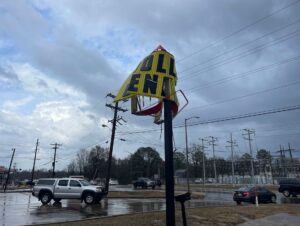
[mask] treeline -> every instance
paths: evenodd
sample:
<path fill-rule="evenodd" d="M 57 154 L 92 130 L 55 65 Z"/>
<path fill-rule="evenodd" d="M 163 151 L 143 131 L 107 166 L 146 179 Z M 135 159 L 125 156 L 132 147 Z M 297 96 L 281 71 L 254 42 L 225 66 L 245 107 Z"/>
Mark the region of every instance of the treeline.
<path fill-rule="evenodd" d="M 161 178 L 164 178 L 164 162 L 155 148 L 147 147 L 142 147 L 124 159 L 118 159 L 114 157 L 112 161 L 111 178 L 114 178 L 118 180 L 120 184 L 127 184 L 140 177 L 147 177 L 152 178 L 156 175 Z M 189 148 L 189 170 L 191 178 L 201 178 L 203 174 L 203 159 L 204 161 L 206 178 L 214 178 L 214 161 L 215 163 L 217 176 L 232 175 L 232 160 L 233 160 L 234 174 L 242 176 L 251 175 L 251 155 L 247 153 L 240 156 L 234 154 L 233 159 L 229 157 L 227 159 L 220 157 L 213 158 L 204 153 L 199 145 L 194 145 Z M 68 165 L 67 170 L 70 175 L 83 175 L 90 180 L 98 178 L 105 178 L 107 167 L 108 150 L 99 146 L 95 146 L 89 150 L 85 149 L 80 150 L 76 155 L 76 158 Z M 289 169 L 288 166 L 291 167 L 288 161 L 282 162 L 282 159 L 274 158 L 265 149 L 261 149 L 254 154 L 253 159 L 254 175 L 265 174 L 272 171 L 273 176 L 287 176 L 283 173 L 288 173 Z M 177 151 L 174 154 L 174 170 L 186 169 L 186 153 Z M 299 172 L 299 167 L 292 169 Z M 296 166 L 297 160 L 292 163 Z"/>
<path fill-rule="evenodd" d="M 111 178 L 115 178 L 122 184 L 127 184 L 139 177 L 148 177 L 152 178 L 156 174 L 160 174 L 163 178 L 164 174 L 164 168 L 163 161 L 160 156 L 158 152 L 154 149 L 150 147 L 141 147 L 133 154 L 124 159 L 118 159 L 114 157 L 112 158 L 111 169 Z M 68 165 L 67 170 L 70 175 L 82 175 L 87 178 L 91 180 L 99 178 L 105 178 L 107 169 L 108 149 L 103 148 L 99 146 L 96 146 L 89 150 L 82 149 L 77 153 L 76 158 L 72 160 L 70 164 Z"/>
<path fill-rule="evenodd" d="M 146 177 L 153 178 L 156 176 L 164 179 L 164 161 L 156 149 L 149 147 L 140 147 L 137 151 L 123 159 L 112 158 L 111 178 L 117 179 L 120 184 L 128 184 L 140 177 Z M 203 174 L 203 165 L 205 165 L 205 170 L 206 178 L 214 178 L 214 161 L 216 166 L 216 171 L 217 177 L 228 175 L 232 175 L 232 164 L 234 168 L 234 174 L 240 176 L 251 175 L 251 155 L 245 152 L 242 156 L 236 155 L 225 158 L 219 157 L 213 158 L 207 156 L 207 152 L 203 152 L 199 145 L 192 145 L 189 149 L 189 176 L 192 178 L 202 178 Z M 81 175 L 90 180 L 94 180 L 100 178 L 105 178 L 107 169 L 108 149 L 98 146 L 88 149 L 81 149 L 70 163 L 66 166 L 65 170 L 56 171 L 56 177 L 67 177 L 73 175 Z M 291 159 L 284 156 L 280 157 L 276 156 L 271 156 L 269 152 L 264 149 L 261 149 L 253 154 L 253 165 L 255 175 L 261 175 L 272 172 L 273 177 L 285 177 L 290 173 L 300 173 L 300 163 L 298 159 Z M 186 155 L 185 150 L 181 151 L 174 151 L 174 170 L 181 170 L 181 176 L 185 177 L 186 161 Z M 31 170 L 14 170 L 11 179 L 17 181 L 31 178 Z M 52 177 L 52 169 L 37 169 L 34 175 L 34 179 Z M 4 182 L 4 175 L 1 176 L 0 181 Z"/>

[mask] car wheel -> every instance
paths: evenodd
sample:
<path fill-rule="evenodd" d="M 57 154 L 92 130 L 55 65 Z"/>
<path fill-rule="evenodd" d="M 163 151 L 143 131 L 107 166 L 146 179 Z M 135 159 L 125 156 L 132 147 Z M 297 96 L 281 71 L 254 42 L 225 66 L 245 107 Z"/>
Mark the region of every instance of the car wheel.
<path fill-rule="evenodd" d="M 51 194 L 48 192 L 44 192 L 43 194 L 42 192 L 40 199 L 42 203 L 42 204 L 46 205 L 47 204 L 51 201 Z"/>
<path fill-rule="evenodd" d="M 61 198 L 54 198 L 55 203 L 56 202 L 60 202 L 61 200 Z"/>
<path fill-rule="evenodd" d="M 271 201 L 272 203 L 276 203 L 276 196 L 274 195 L 272 196 L 271 197 Z"/>
<path fill-rule="evenodd" d="M 241 201 L 236 201 L 237 205 L 240 205 L 241 203 Z"/>
<path fill-rule="evenodd" d="M 87 204 L 93 204 L 95 200 L 94 195 L 91 193 L 86 193 L 84 196 L 84 202 Z"/>
<path fill-rule="evenodd" d="M 284 189 L 283 194 L 285 197 L 289 197 L 290 195 L 290 191 L 289 190 L 285 190 Z"/>
<path fill-rule="evenodd" d="M 134 185 L 134 189 L 137 189 L 137 187 L 138 186 Z"/>
<path fill-rule="evenodd" d="M 152 188 L 152 190 L 155 190 L 155 185 L 153 185 Z"/>

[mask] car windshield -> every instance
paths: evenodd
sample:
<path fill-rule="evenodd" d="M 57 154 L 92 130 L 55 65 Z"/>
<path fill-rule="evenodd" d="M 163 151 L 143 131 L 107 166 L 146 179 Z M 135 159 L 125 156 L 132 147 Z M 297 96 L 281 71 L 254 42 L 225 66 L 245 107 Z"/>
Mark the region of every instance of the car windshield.
<path fill-rule="evenodd" d="M 91 184 L 91 183 L 85 180 L 79 180 L 82 185 L 85 186 L 90 186 Z"/>

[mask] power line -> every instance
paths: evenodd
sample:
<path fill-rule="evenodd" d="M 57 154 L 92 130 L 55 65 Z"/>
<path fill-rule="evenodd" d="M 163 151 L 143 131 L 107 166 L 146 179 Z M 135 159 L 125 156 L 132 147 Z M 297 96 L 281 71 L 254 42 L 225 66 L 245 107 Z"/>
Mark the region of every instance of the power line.
<path fill-rule="evenodd" d="M 285 88 L 296 85 L 299 85 L 300 83 L 300 81 L 298 81 L 290 83 L 275 87 L 259 91 L 240 96 L 227 99 L 223 100 L 217 101 L 213 103 L 208 104 L 194 107 L 186 110 L 187 111 L 193 110 L 193 109 L 209 107 L 210 106 L 220 104 L 237 100 L 252 96 L 253 96 L 265 93 L 280 89 Z"/>
<path fill-rule="evenodd" d="M 243 43 L 237 46 L 226 51 L 224 51 L 216 56 L 215 56 L 211 58 L 196 64 L 179 72 L 181 74 L 193 69 L 194 68 L 212 61 L 215 60 L 215 59 L 225 55 L 241 48 L 257 41 L 277 32 L 288 28 L 300 22 L 299 18 L 298 20 L 295 21 L 286 25 L 281 26 L 280 28 L 276 28 L 276 29 L 261 36 L 245 43 Z"/>
<path fill-rule="evenodd" d="M 295 105 L 293 106 L 281 107 L 279 108 L 268 110 L 243 114 L 236 115 L 224 117 L 222 118 L 218 118 L 202 121 L 187 125 L 190 126 L 195 126 L 199 125 L 215 123 L 228 121 L 240 119 L 253 117 L 272 114 L 283 112 L 291 111 L 300 109 L 300 105 Z M 125 134 L 123 133 L 130 134 L 134 134 L 150 132 L 154 132 L 161 131 L 158 129 L 147 129 L 149 130 L 131 131 L 130 133 L 130 131 L 119 133 L 120 134 Z M 184 125 L 175 125 L 173 128 L 175 129 L 184 127 Z"/>
<path fill-rule="evenodd" d="M 201 73 L 207 72 L 215 69 L 219 67 L 233 62 L 242 58 L 250 55 L 264 49 L 280 43 L 292 38 L 297 37 L 295 36 L 299 35 L 300 30 L 296 30 L 296 31 L 291 32 L 271 41 L 256 47 L 245 51 L 233 56 L 224 59 L 207 66 L 199 69 L 190 73 L 189 75 L 183 76 L 179 79 L 182 81 L 193 78 Z"/>
<path fill-rule="evenodd" d="M 299 0 L 297 0 L 285 6 L 274 11 L 267 15 L 262 17 L 257 20 L 246 25 L 233 32 L 218 40 L 214 42 L 213 42 L 206 46 L 184 57 L 176 61 L 179 63 L 201 52 L 204 50 L 216 45 L 216 44 L 220 43 L 233 36 L 263 21 L 271 17 L 276 14 L 277 14 L 286 9 L 300 2 Z"/>
<path fill-rule="evenodd" d="M 189 126 L 194 126 L 203 124 L 207 124 L 221 122 L 233 120 L 245 118 L 254 117 L 264 115 L 272 114 L 282 112 L 290 111 L 294 110 L 298 110 L 300 109 L 300 105 L 294 105 L 296 106 L 283 107 L 275 109 L 262 111 L 259 112 L 249 113 L 238 115 L 221 118 L 214 119 L 200 122 L 192 124 Z M 182 124 L 181 126 L 177 126 L 179 127 L 183 127 Z"/>
<path fill-rule="evenodd" d="M 240 73 L 230 76 L 224 77 L 220 79 L 210 82 L 207 83 L 201 86 L 201 84 L 199 87 L 199 85 L 189 89 L 186 89 L 183 91 L 188 92 L 192 92 L 195 90 L 208 88 L 213 86 L 223 84 L 230 81 L 241 78 L 243 78 L 249 75 L 259 72 L 267 70 L 272 69 L 275 67 L 276 67 L 292 62 L 296 62 L 294 61 L 300 60 L 300 56 L 296 56 L 296 57 L 289 58 L 285 60 L 280 61 L 254 69 L 244 72 Z"/>

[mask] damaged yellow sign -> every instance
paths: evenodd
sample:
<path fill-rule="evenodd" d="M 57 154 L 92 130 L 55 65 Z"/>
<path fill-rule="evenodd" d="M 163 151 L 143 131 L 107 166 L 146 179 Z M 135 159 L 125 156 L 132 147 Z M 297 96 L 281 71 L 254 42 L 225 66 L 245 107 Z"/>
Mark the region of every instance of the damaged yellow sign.
<path fill-rule="evenodd" d="M 140 62 L 138 66 L 129 76 L 122 86 L 114 100 L 117 101 L 125 100 L 132 97 L 137 96 L 144 96 L 155 97 L 160 99 L 167 98 L 177 103 L 177 100 L 175 88 L 177 79 L 174 56 L 161 47 L 159 47 Z"/>

